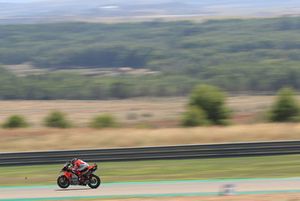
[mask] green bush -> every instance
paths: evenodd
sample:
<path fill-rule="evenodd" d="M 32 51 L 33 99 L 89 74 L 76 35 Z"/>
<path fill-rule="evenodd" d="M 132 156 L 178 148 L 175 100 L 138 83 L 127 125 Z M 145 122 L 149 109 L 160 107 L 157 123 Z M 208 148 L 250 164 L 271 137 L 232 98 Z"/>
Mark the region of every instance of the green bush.
<path fill-rule="evenodd" d="M 45 126 L 49 127 L 60 128 L 67 128 L 71 127 L 71 126 L 70 122 L 66 119 L 65 114 L 59 111 L 53 111 L 45 118 L 44 122 Z"/>
<path fill-rule="evenodd" d="M 186 127 L 191 127 L 204 125 L 208 125 L 209 123 L 209 121 L 207 119 L 206 114 L 201 108 L 195 107 L 190 107 L 184 114 L 182 121 L 182 125 Z"/>
<path fill-rule="evenodd" d="M 218 88 L 214 86 L 206 85 L 200 85 L 194 89 L 190 97 L 189 107 L 190 106 L 195 107 L 203 110 L 205 113 L 208 121 L 213 124 L 222 125 L 228 124 L 228 120 L 230 116 L 230 112 L 229 110 L 225 105 L 225 93 L 223 92 Z"/>
<path fill-rule="evenodd" d="M 153 114 L 151 113 L 142 113 L 141 116 L 145 118 L 148 118 L 153 117 Z"/>
<path fill-rule="evenodd" d="M 300 108 L 298 103 L 295 97 L 295 92 L 290 88 L 283 88 L 278 92 L 277 99 L 273 105 L 271 109 L 269 117 L 270 121 L 275 122 L 295 122 L 300 120 Z"/>
<path fill-rule="evenodd" d="M 3 127 L 4 128 L 19 128 L 28 127 L 28 124 L 23 116 L 18 115 L 15 115 L 11 116 L 4 122 Z"/>
<path fill-rule="evenodd" d="M 103 128 L 116 127 L 117 125 L 116 120 L 112 115 L 108 114 L 104 114 L 102 115 L 96 116 L 92 121 L 90 125 L 92 126 L 90 127 L 97 128 Z"/>
<path fill-rule="evenodd" d="M 134 120 L 138 119 L 138 114 L 136 113 L 128 113 L 126 117 L 128 120 Z"/>

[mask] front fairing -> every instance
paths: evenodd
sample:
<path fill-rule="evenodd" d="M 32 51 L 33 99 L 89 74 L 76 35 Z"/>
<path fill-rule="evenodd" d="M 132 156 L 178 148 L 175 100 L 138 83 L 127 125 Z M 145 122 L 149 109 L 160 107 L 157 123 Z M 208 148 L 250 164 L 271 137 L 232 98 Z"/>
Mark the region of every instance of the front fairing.
<path fill-rule="evenodd" d="M 65 164 L 62 169 L 61 168 L 60 174 L 65 176 L 70 179 L 72 177 L 73 173 L 71 171 L 72 165 L 68 162 L 66 163 Z"/>
<path fill-rule="evenodd" d="M 62 171 L 67 171 L 71 169 L 72 167 L 72 165 L 68 162 L 66 163 L 65 164 L 61 170 Z"/>

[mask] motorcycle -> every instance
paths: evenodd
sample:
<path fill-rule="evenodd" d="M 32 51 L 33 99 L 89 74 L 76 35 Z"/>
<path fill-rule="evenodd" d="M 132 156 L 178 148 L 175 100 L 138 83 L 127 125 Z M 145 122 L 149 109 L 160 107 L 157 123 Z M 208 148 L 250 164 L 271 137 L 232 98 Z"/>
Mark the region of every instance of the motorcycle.
<path fill-rule="evenodd" d="M 84 186 L 88 185 L 90 188 L 95 189 L 99 187 L 101 183 L 101 180 L 97 175 L 93 174 L 97 169 L 98 168 L 96 164 L 93 165 L 88 167 L 87 172 L 82 176 L 78 175 L 76 172 L 72 171 L 72 164 L 68 162 L 63 166 L 63 167 L 60 172 L 61 175 L 57 178 L 57 185 L 61 188 L 67 188 L 71 185 L 79 185 Z"/>

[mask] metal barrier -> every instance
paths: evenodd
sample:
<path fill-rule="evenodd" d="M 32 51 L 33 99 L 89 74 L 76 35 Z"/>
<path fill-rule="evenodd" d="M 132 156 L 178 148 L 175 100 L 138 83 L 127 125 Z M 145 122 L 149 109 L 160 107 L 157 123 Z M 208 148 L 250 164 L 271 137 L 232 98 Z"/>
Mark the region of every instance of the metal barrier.
<path fill-rule="evenodd" d="M 62 163 L 74 157 L 80 158 L 87 161 L 101 162 L 114 161 L 150 160 L 163 159 L 180 159 L 203 158 L 237 157 L 252 156 L 284 155 L 287 154 L 300 154 L 300 141 L 275 141 L 271 142 L 263 142 L 241 143 L 211 144 L 190 145 L 168 146 L 148 147 L 126 148 L 99 149 L 79 150 L 56 151 L 38 152 L 1 153 L 0 154 L 0 166 L 9 165 L 30 165 L 53 164 Z"/>

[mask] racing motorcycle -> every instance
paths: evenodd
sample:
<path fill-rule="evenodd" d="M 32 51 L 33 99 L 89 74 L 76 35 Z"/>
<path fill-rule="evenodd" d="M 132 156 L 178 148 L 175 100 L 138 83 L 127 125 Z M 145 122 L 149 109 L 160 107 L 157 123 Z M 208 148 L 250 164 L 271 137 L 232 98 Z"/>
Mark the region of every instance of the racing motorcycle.
<path fill-rule="evenodd" d="M 80 185 L 84 186 L 88 185 L 90 188 L 95 189 L 99 187 L 101 183 L 101 181 L 99 177 L 97 175 L 93 174 L 97 169 L 98 168 L 96 164 L 93 165 L 88 167 L 87 171 L 84 176 L 79 176 L 76 172 L 72 171 L 72 164 L 68 162 L 63 166 L 63 167 L 60 172 L 60 176 L 57 179 L 57 185 L 61 188 L 67 188 L 71 185 Z"/>

